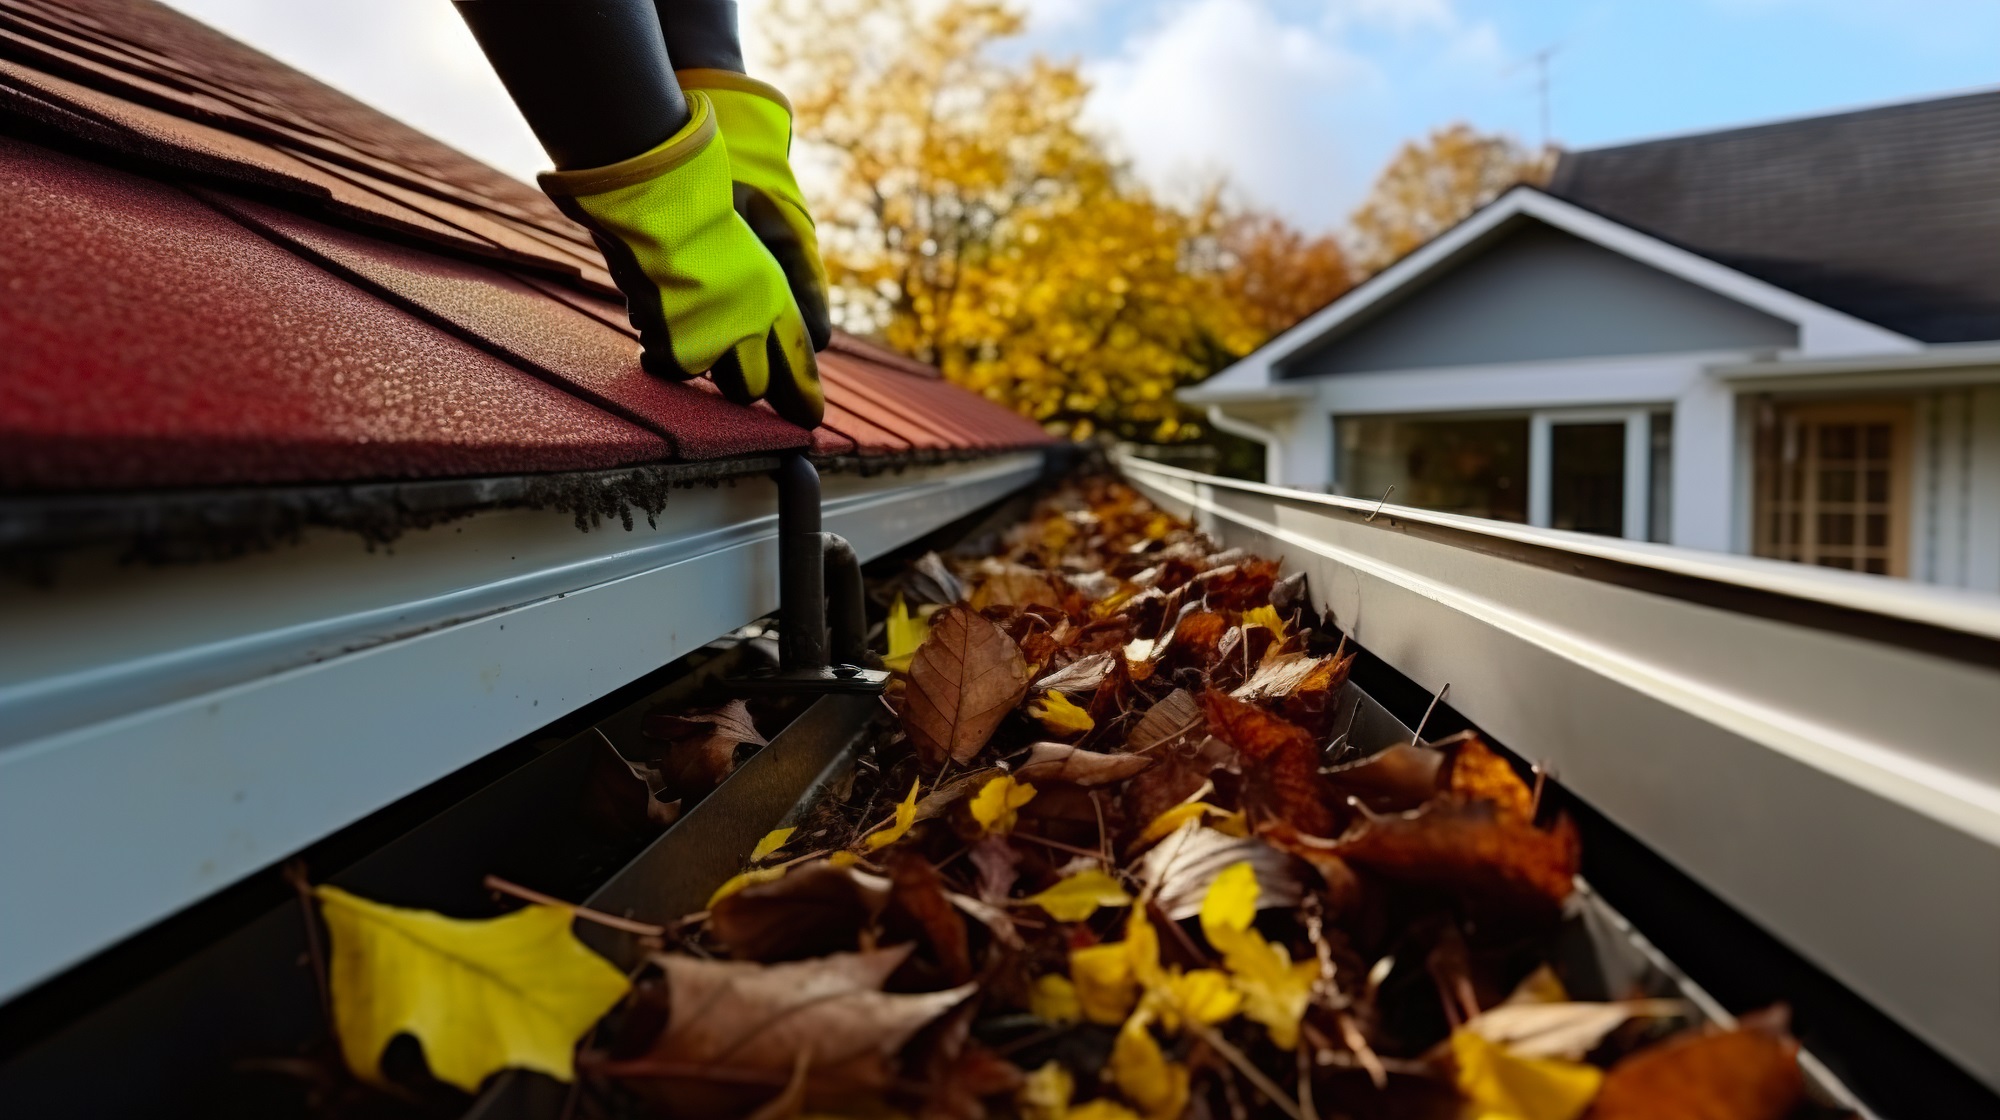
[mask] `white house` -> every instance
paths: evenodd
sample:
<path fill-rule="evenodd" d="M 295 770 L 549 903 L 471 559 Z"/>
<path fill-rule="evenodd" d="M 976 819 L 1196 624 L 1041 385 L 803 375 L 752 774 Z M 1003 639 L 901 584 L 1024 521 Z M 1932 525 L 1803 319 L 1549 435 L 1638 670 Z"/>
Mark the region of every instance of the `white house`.
<path fill-rule="evenodd" d="M 1547 190 L 1518 187 L 1209 380 L 1180 393 L 1218 428 L 1267 444 L 1267 482 L 1392 502 L 2000 592 L 2000 90 L 1824 117 L 1564 154 Z"/>

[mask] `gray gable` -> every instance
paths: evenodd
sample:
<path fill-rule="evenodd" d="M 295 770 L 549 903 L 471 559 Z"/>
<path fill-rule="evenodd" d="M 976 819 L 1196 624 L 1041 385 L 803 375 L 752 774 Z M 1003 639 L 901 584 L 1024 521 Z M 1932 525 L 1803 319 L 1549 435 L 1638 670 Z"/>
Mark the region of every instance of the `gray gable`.
<path fill-rule="evenodd" d="M 1929 343 L 2000 339 L 2000 90 L 1781 123 L 1565 154 L 1559 162 L 1549 193 L 1828 306 Z"/>
<path fill-rule="evenodd" d="M 1796 326 L 1537 221 L 1521 217 L 1429 282 L 1409 285 L 1384 306 L 1343 325 L 1285 362 L 1279 376 L 1288 377 L 1627 355 L 1796 346 Z"/>

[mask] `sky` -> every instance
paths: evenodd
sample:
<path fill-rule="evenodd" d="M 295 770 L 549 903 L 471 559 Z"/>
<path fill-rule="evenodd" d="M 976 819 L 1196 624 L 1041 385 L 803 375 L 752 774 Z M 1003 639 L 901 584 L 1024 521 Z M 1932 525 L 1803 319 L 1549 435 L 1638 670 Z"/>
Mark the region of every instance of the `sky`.
<path fill-rule="evenodd" d="M 1149 183 L 1171 195 L 1226 176 L 1242 203 L 1273 209 L 1309 231 L 1337 228 L 1400 144 L 1460 119 L 1535 144 L 1544 140 L 1540 55 L 1547 52 L 1549 140 L 1582 148 L 2000 86 L 2000 0 L 1019 0 L 1031 18 L 1023 50 L 1079 60 L 1093 83 L 1090 118 Z M 170 3 L 524 180 L 547 163 L 447 0 L 166 0 Z M 745 24 L 755 23 L 761 0 L 742 0 Z M 754 35 L 746 36 L 752 72 L 757 65 Z"/>

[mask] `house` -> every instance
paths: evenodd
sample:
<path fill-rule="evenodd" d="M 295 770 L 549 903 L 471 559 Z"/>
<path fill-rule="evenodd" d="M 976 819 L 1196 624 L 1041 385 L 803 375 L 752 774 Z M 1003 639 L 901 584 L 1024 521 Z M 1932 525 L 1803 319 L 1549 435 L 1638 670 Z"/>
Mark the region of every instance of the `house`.
<path fill-rule="evenodd" d="M 0 1015 L 36 1016 L 23 996 L 97 955 L 145 951 L 145 930 L 223 893 L 274 885 L 272 866 L 624 689 L 778 607 L 775 467 L 804 454 L 824 477 L 824 521 L 867 561 L 978 510 L 1039 477 L 1048 438 L 1037 424 L 941 380 L 935 370 L 845 335 L 821 356 L 827 423 L 813 432 L 724 400 L 708 382 L 669 383 L 642 372 L 636 338 L 596 248 L 538 192 L 151 0 L 0 0 L 0 659 Z"/>
<path fill-rule="evenodd" d="M 1563 155 L 1546 189 L 1519 186 L 1230 367 L 1180 395 L 1220 429 L 1267 444 L 1267 482 L 1538 525 L 2000 591 L 2000 90 Z"/>

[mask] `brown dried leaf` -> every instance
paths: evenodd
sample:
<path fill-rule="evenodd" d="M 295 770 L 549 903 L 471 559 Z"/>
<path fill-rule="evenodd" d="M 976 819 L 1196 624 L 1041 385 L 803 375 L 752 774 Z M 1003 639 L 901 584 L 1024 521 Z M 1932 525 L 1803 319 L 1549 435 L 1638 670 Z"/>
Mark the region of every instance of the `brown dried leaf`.
<path fill-rule="evenodd" d="M 1719 1033 L 1685 1034 L 1641 1050 L 1619 1061 L 1608 1073 L 1587 1120 L 1782 1120 L 1796 1110 L 1804 1095 L 1804 1079 L 1797 1061 L 1798 1045 L 1793 1039 L 1745 1029 Z"/>
<path fill-rule="evenodd" d="M 1356 659 L 1355 653 L 1342 657 L 1335 656 L 1324 659 L 1291 693 L 1279 702 L 1277 711 L 1288 720 L 1305 728 L 1319 740 L 1324 740 L 1333 733 L 1333 721 L 1338 710 L 1340 696 L 1349 678 Z"/>
<path fill-rule="evenodd" d="M 1296 864 L 1289 855 L 1257 839 L 1233 837 L 1191 821 L 1150 848 L 1140 863 L 1141 878 L 1154 889 L 1154 901 L 1170 920 L 1180 920 L 1196 916 L 1218 874 L 1235 863 L 1250 862 L 1260 888 L 1257 909 L 1297 907 L 1303 895 Z"/>
<path fill-rule="evenodd" d="M 915 820 L 919 821 L 931 819 L 945 814 L 955 805 L 973 795 L 988 781 L 1006 772 L 999 767 L 985 767 L 959 776 L 933 790 L 917 802 Z"/>
<path fill-rule="evenodd" d="M 1176 689 L 1145 712 L 1133 726 L 1126 739 L 1125 750 L 1131 753 L 1144 753 L 1205 726 L 1205 718 L 1193 694 L 1183 689 Z"/>
<path fill-rule="evenodd" d="M 892 888 L 889 916 L 897 926 L 907 921 L 930 946 L 949 983 L 960 984 L 972 979 L 973 971 L 965 922 L 949 899 L 943 878 L 929 861 L 907 848 L 891 849 L 887 862 Z"/>
<path fill-rule="evenodd" d="M 1194 611 L 1182 617 L 1155 653 L 1155 657 L 1171 665 L 1206 670 L 1216 662 L 1223 638 L 1233 629 L 1224 615 L 1209 611 Z"/>
<path fill-rule="evenodd" d="M 965 763 L 977 755 L 1003 719 L 1022 699 L 1028 688 L 1028 670 L 1017 644 L 992 623 L 960 604 L 941 609 L 933 618 L 929 635 L 912 659 L 902 712 L 904 728 L 921 758 L 933 769 L 950 760 Z"/>
<path fill-rule="evenodd" d="M 1025 565 L 989 560 L 981 564 L 969 602 L 975 610 L 984 610 L 990 607 L 1019 607 L 1042 606 L 1062 608 L 1062 596 L 1042 573 Z"/>
<path fill-rule="evenodd" d="M 746 887 L 715 903 L 707 928 L 735 959 L 769 962 L 805 959 L 858 947 L 863 931 L 871 929 L 888 899 L 887 892 L 856 877 L 851 871 L 822 862 L 796 869 L 779 879 Z"/>
<path fill-rule="evenodd" d="M 650 959 L 665 973 L 666 1024 L 640 1056 L 616 1061 L 592 1054 L 584 1064 L 604 1075 L 625 1080 L 635 1091 L 664 1104 L 683 1107 L 691 1095 L 717 1106 L 718 1086 L 765 1083 L 750 1099 L 758 1102 L 789 1082 L 803 1052 L 810 1051 L 806 1096 L 810 1108 L 830 1108 L 891 1086 L 894 1055 L 917 1031 L 974 992 L 974 985 L 924 994 L 887 994 L 879 989 L 914 948 L 908 946 L 777 964 L 709 960 L 677 954 L 656 954 Z M 749 1111 L 738 1092 L 738 1105 L 730 1115 Z"/>
<path fill-rule="evenodd" d="M 978 898 L 991 905 L 1005 905 L 1018 877 L 1021 856 L 1004 834 L 987 833 L 971 847 L 968 857 L 978 871 Z"/>
<path fill-rule="evenodd" d="M 933 551 L 925 554 L 913 565 L 907 580 L 907 590 L 914 601 L 945 605 L 964 601 L 966 597 L 965 585 L 947 568 L 938 554 Z"/>
<path fill-rule="evenodd" d="M 1580 861 L 1580 842 L 1574 825 L 1566 816 L 1546 831 L 1503 815 L 1490 801 L 1469 802 L 1446 796 L 1410 813 L 1370 817 L 1341 840 L 1334 850 L 1348 862 L 1398 880 L 1445 890 L 1477 907 L 1489 907 L 1502 914 L 1538 918 L 1551 918 L 1571 892 Z"/>
<path fill-rule="evenodd" d="M 1469 800 L 1491 802 L 1502 819 L 1524 823 L 1531 821 L 1533 816 L 1533 797 L 1531 788 L 1523 782 L 1506 761 L 1490 749 L 1474 733 L 1466 732 L 1435 744 L 1447 757 L 1443 781 L 1445 787 Z"/>
<path fill-rule="evenodd" d="M 1235 698 L 1247 701 L 1268 701 L 1290 697 L 1318 672 L 1324 677 L 1330 673 L 1333 657 L 1315 658 L 1296 653 L 1283 653 L 1263 660 L 1250 678 L 1229 694 Z"/>
<path fill-rule="evenodd" d="M 740 744 L 769 745 L 757 731 L 744 700 L 736 699 L 718 708 L 675 714 L 656 713 L 646 717 L 641 728 L 646 736 L 668 744 L 662 770 L 669 785 L 704 782 L 716 785 L 733 770 L 735 753 Z"/>
<path fill-rule="evenodd" d="M 1120 655 L 1113 652 L 1099 652 L 1084 656 L 1044 676 L 1034 683 L 1033 688 L 1036 692 L 1057 691 L 1072 695 L 1094 692 L 1111 674 Z"/>
<path fill-rule="evenodd" d="M 1420 807 L 1438 793 L 1440 770 L 1445 760 L 1444 755 L 1433 748 L 1396 744 L 1365 758 L 1327 770 L 1328 779 L 1340 794 L 1356 799 L 1375 812 L 1402 812 Z"/>
<path fill-rule="evenodd" d="M 1319 771 L 1319 752 L 1309 733 L 1271 713 L 1212 689 L 1201 700 L 1212 733 L 1235 749 L 1244 762 L 1243 807 L 1255 824 L 1275 819 L 1311 836 L 1332 836 L 1342 819 L 1335 811 L 1334 791 Z"/>
<path fill-rule="evenodd" d="M 1030 757 L 1015 775 L 1018 780 L 1036 783 L 1061 782 L 1092 788 L 1124 780 L 1150 767 L 1157 760 L 1152 756 L 1126 753 L 1110 754 L 1088 751 L 1072 745 L 1053 742 L 1032 744 Z"/>

